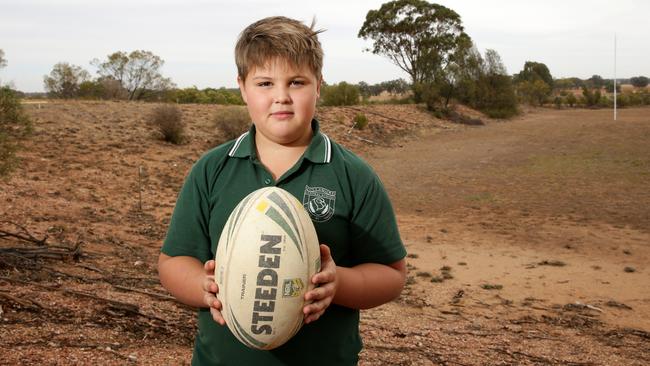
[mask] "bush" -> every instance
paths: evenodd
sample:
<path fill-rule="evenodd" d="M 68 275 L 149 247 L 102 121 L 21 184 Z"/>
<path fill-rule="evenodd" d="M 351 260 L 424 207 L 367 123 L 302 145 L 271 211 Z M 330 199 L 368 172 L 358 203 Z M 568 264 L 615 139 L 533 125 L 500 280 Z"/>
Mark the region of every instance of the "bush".
<path fill-rule="evenodd" d="M 184 140 L 185 125 L 182 120 L 182 114 L 180 110 L 177 106 L 169 104 L 165 104 L 155 108 L 153 112 L 152 123 L 161 135 L 163 140 L 175 144 L 181 144 Z"/>
<path fill-rule="evenodd" d="M 358 86 L 346 83 L 347 82 L 340 82 L 342 83 L 331 85 L 323 85 L 321 88 L 321 104 L 324 106 L 334 106 L 355 105 L 359 103 L 360 90 Z"/>
<path fill-rule="evenodd" d="M 360 129 L 358 130 L 363 130 L 368 124 L 368 119 L 365 114 L 361 113 L 357 113 L 359 114 L 356 114 L 353 120 L 354 123 L 353 128 Z"/>
<path fill-rule="evenodd" d="M 566 97 L 566 103 L 571 107 L 575 107 L 573 106 L 577 103 L 577 99 L 575 95 L 571 92 Z"/>
<path fill-rule="evenodd" d="M 18 141 L 31 133 L 31 122 L 24 112 L 20 103 L 20 101 L 15 92 L 8 87 L 0 87 L 0 177 L 6 176 L 16 167 L 18 160 L 14 154 L 19 146 Z"/>
<path fill-rule="evenodd" d="M 218 111 L 214 119 L 215 125 L 222 133 L 226 141 L 234 139 L 238 137 L 249 129 L 251 124 L 250 117 L 246 108 L 242 106 L 227 106 Z"/>

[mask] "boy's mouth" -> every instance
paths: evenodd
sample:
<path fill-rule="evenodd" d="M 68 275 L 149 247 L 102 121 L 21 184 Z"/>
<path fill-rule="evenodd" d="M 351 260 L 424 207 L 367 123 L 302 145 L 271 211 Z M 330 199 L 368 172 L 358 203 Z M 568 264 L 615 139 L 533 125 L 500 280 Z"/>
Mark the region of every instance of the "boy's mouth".
<path fill-rule="evenodd" d="M 271 114 L 274 117 L 278 119 L 286 119 L 291 118 L 294 114 L 293 112 L 289 111 L 278 111 L 280 112 L 275 112 Z"/>

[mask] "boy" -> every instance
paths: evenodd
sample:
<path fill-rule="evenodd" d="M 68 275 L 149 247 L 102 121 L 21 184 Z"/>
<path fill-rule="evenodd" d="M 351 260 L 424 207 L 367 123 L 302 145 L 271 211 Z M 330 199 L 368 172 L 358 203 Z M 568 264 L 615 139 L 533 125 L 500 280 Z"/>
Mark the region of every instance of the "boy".
<path fill-rule="evenodd" d="M 322 50 L 315 30 L 297 21 L 283 17 L 270 17 L 253 23 L 242 32 L 235 48 L 239 87 L 253 123 L 249 132 L 208 152 L 196 162 L 188 176 L 179 196 L 159 260 L 160 281 L 179 301 L 199 308 L 198 321 L 199 327 L 192 360 L 192 365 L 355 365 L 362 346 L 358 328 L 359 310 L 380 305 L 397 297 L 405 282 L 405 250 L 400 239 L 391 205 L 379 179 L 362 160 L 333 142 L 320 131 L 314 115 L 322 81 Z M 221 305 L 216 296 L 218 289 L 213 277 L 215 250 L 221 231 L 232 209 L 251 191 L 273 184 L 288 191 L 302 201 L 315 226 L 321 245 L 321 271 L 313 276 L 312 282 L 318 286 L 304 295 L 311 303 L 303 308 L 305 326 L 283 346 L 270 351 L 252 350 L 240 343 L 229 331 L 220 313 Z"/>

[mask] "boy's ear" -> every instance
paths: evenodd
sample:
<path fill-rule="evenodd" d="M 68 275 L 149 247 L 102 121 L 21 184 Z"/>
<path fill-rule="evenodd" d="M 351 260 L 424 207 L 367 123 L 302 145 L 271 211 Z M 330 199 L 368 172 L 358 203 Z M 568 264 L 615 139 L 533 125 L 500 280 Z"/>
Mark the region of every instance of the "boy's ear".
<path fill-rule="evenodd" d="M 320 97 L 320 93 L 323 80 L 323 79 L 322 75 L 317 82 L 317 89 L 316 91 L 317 95 L 317 99 L 321 98 Z"/>
<path fill-rule="evenodd" d="M 239 87 L 241 96 L 245 104 L 247 104 L 247 99 L 246 95 L 244 79 L 243 81 L 239 75 L 237 78 L 237 82 Z"/>

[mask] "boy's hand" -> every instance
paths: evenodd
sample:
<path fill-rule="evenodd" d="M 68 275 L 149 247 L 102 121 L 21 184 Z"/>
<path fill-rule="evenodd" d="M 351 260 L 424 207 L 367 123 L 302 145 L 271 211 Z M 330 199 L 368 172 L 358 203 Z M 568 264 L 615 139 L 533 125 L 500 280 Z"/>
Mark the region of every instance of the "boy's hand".
<path fill-rule="evenodd" d="M 337 280 L 336 265 L 331 255 L 328 245 L 320 244 L 321 264 L 321 271 L 315 274 L 311 280 L 317 287 L 305 294 L 305 300 L 313 302 L 304 307 L 303 311 L 305 318 L 304 323 L 308 324 L 318 319 L 325 311 L 327 307 L 331 304 L 337 289 Z"/>
<path fill-rule="evenodd" d="M 215 262 L 214 260 L 210 260 L 204 263 L 204 267 L 206 274 L 203 284 L 204 298 L 205 305 L 210 308 L 210 312 L 215 322 L 219 323 L 221 326 L 225 325 L 225 321 L 221 313 L 222 303 L 216 298 L 216 294 L 218 291 L 218 287 L 214 280 Z"/>

